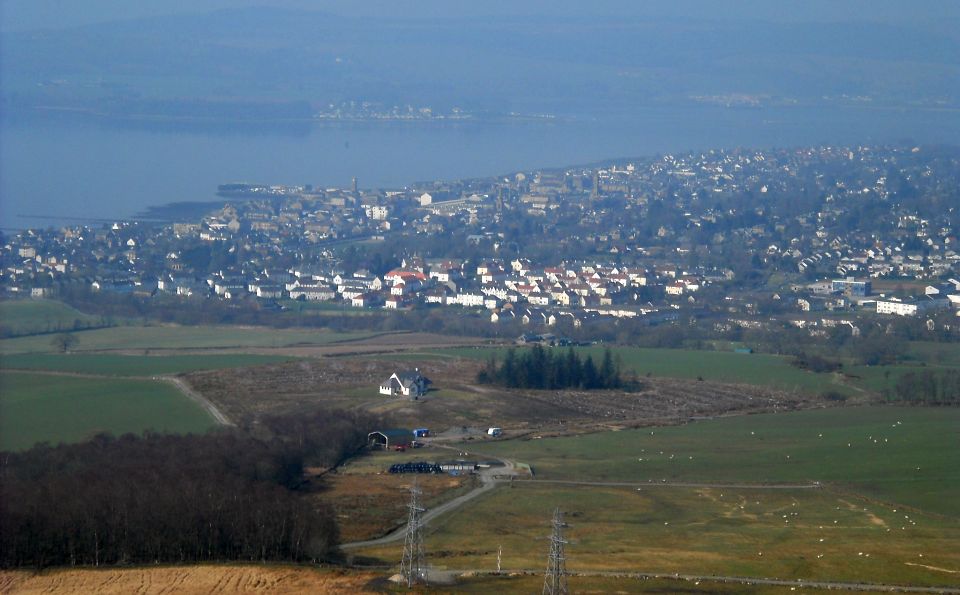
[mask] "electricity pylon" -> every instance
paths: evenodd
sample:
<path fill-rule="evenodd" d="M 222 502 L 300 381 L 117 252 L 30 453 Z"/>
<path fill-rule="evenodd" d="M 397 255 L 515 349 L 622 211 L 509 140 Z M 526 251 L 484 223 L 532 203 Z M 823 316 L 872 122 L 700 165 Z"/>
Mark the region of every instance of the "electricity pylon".
<path fill-rule="evenodd" d="M 563 530 L 565 526 L 563 515 L 558 506 L 555 510 L 552 522 L 552 530 L 550 550 L 542 595 L 559 595 L 568 593 L 567 577 L 564 546 L 567 542 L 563 537 Z"/>
<path fill-rule="evenodd" d="M 426 570 L 422 528 L 422 513 L 426 510 L 420 504 L 420 496 L 421 492 L 415 479 L 410 489 L 411 497 L 408 506 L 409 511 L 407 528 L 401 566 L 401 575 L 405 580 L 408 587 L 413 587 L 413 585 L 425 579 Z"/>

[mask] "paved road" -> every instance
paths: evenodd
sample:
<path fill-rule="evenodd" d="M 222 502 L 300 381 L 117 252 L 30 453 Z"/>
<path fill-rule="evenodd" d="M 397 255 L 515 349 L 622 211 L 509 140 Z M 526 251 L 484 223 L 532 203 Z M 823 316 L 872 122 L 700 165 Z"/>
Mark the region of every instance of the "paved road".
<path fill-rule="evenodd" d="M 210 401 L 194 390 L 185 381 L 180 378 L 172 376 L 154 376 L 154 380 L 164 381 L 172 384 L 182 393 L 205 409 L 212 418 L 219 424 L 225 426 L 231 426 L 235 425 Z"/>

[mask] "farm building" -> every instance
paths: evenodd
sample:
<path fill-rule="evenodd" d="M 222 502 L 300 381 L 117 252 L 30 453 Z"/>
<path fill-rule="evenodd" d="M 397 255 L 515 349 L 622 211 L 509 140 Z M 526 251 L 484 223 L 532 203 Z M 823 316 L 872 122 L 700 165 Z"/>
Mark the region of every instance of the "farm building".
<path fill-rule="evenodd" d="M 414 399 L 425 394 L 427 391 L 431 381 L 421 374 L 418 368 L 411 370 L 396 372 L 389 378 L 380 384 L 379 393 L 384 395 L 399 396 L 405 396 Z"/>
<path fill-rule="evenodd" d="M 468 473 L 472 473 L 476 471 L 478 467 L 477 463 L 473 461 L 469 461 L 457 460 L 458 461 L 439 462 L 438 464 L 441 470 L 445 473 L 457 474 Z"/>
<path fill-rule="evenodd" d="M 368 445 L 372 448 L 376 448 L 389 449 L 398 446 L 409 446 L 412 439 L 412 432 L 407 429 L 395 428 L 393 429 L 388 429 L 371 432 L 368 435 Z"/>

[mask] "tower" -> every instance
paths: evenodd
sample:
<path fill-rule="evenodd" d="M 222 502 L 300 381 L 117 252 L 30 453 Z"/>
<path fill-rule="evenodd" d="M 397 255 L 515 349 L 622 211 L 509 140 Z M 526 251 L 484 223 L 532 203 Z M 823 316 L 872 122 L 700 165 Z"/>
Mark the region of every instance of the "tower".
<path fill-rule="evenodd" d="M 352 194 L 356 197 L 358 192 L 358 184 L 357 179 L 354 175 L 352 178 L 351 186 L 351 190 Z"/>
<path fill-rule="evenodd" d="M 408 587 L 412 587 L 416 583 L 425 579 L 425 556 L 423 544 L 422 525 L 422 514 L 425 510 L 420 504 L 419 500 L 421 492 L 415 479 L 410 489 L 411 497 L 408 507 L 408 521 L 400 572 Z"/>
<path fill-rule="evenodd" d="M 567 542 L 563 537 L 563 529 L 565 525 L 563 521 L 563 515 L 558 506 L 555 510 L 552 522 L 552 530 L 550 550 L 542 595 L 559 595 L 568 593 L 567 579 L 564 546 Z"/>

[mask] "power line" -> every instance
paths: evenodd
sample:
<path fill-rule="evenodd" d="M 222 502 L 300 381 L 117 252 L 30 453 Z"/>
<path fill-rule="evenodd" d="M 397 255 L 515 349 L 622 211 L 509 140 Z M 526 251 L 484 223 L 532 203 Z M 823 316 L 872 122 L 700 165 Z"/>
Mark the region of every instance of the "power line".
<path fill-rule="evenodd" d="M 411 497 L 408 506 L 409 511 L 407 528 L 401 565 L 401 574 L 408 587 L 412 587 L 417 583 L 425 580 L 426 568 L 422 529 L 423 525 L 422 514 L 426 509 L 420 505 L 420 496 L 422 492 L 414 478 L 414 482 L 410 489 Z"/>
<path fill-rule="evenodd" d="M 552 534 L 550 540 L 550 550 L 542 595 L 566 595 L 568 592 L 566 565 L 564 550 L 564 546 L 567 542 L 563 537 L 563 529 L 566 525 L 563 520 L 563 515 L 558 506 L 555 510 L 552 521 Z"/>

